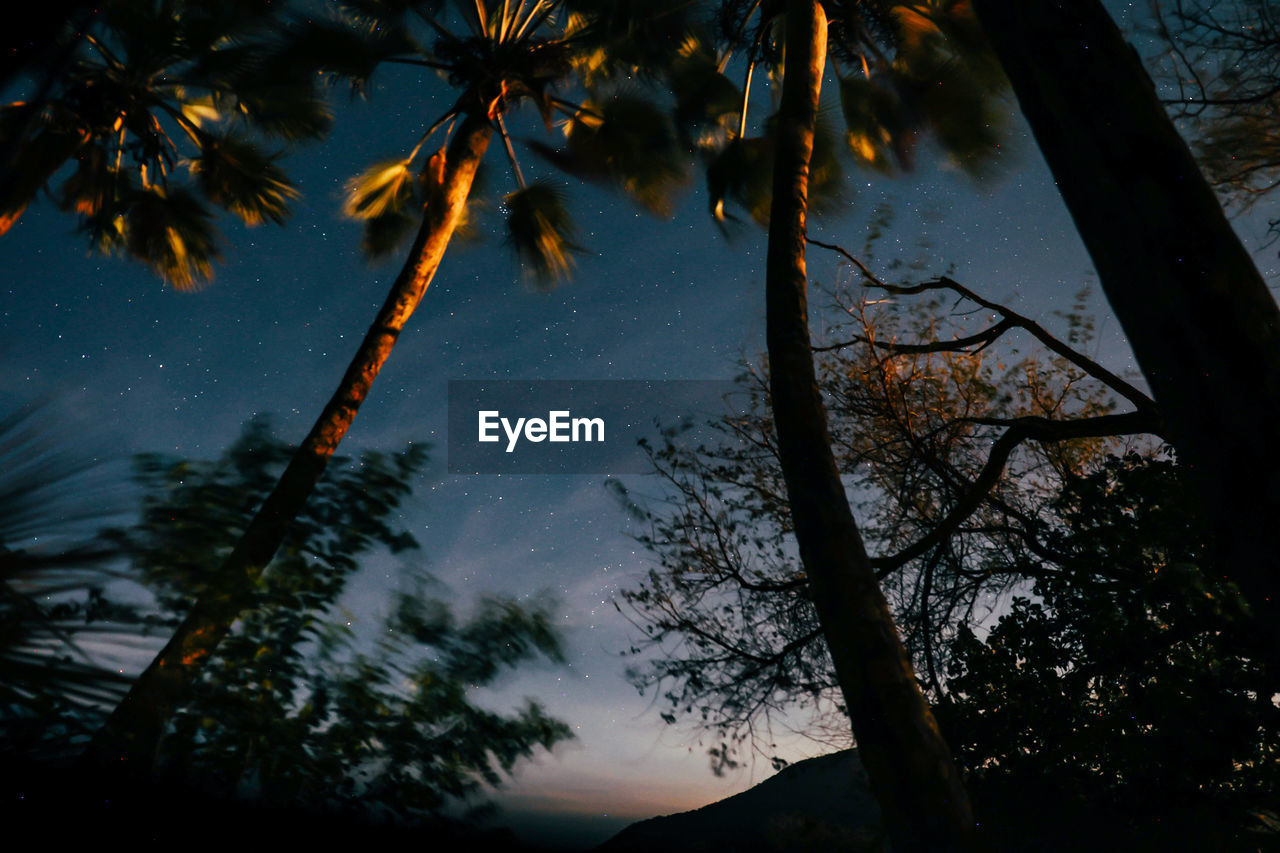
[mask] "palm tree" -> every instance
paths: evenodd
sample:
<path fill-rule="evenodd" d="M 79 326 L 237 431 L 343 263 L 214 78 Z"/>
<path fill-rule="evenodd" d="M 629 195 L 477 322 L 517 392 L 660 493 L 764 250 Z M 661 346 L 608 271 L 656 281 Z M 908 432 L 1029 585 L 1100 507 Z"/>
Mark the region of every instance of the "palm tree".
<path fill-rule="evenodd" d="M 178 288 L 191 288 L 208 278 L 220 251 L 211 206 L 223 208 L 250 225 L 281 221 L 297 191 L 260 142 L 263 135 L 290 142 L 324 134 L 330 119 L 312 76 L 264 66 L 262 44 L 277 18 L 266 5 L 245 0 L 214 4 L 169 0 L 110 0 L 85 20 L 77 33 L 68 33 L 50 66 L 36 71 L 37 84 L 30 98 L 0 106 L 0 235 L 7 233 L 43 188 L 62 209 L 78 216 L 95 249 L 141 260 Z"/>
<path fill-rule="evenodd" d="M 844 209 L 843 168 L 838 156 L 843 148 L 858 165 L 888 174 L 912 169 L 921 137 L 930 133 L 953 163 L 977 176 L 991 163 L 1000 135 L 1000 118 L 990 94 L 1003 86 L 1003 77 L 964 2 L 937 0 L 905 5 L 888 2 L 828 2 L 822 4 L 830 24 L 821 76 L 833 70 L 839 98 L 845 145 L 840 144 L 825 107 L 816 116 L 807 209 L 820 213 Z M 687 144 L 704 155 L 712 214 L 722 224 L 733 218 L 730 208 L 736 202 L 761 226 L 769 222 L 778 112 L 765 117 L 755 135 L 749 134 L 752 96 L 766 74 L 776 85 L 784 72 L 785 3 L 759 0 L 719 0 L 716 49 L 699 40 L 688 41 L 667 75 L 676 101 L 675 118 Z M 741 87 L 726 74 L 733 59 L 743 68 Z"/>
<path fill-rule="evenodd" d="M 1224 575 L 1244 593 L 1274 659 L 1280 659 L 1280 448 L 1273 425 L 1280 422 L 1280 309 L 1161 103 L 1137 55 L 1097 0 L 1029 5 L 993 0 L 973 2 L 1092 258 L 1104 290 L 1159 405 L 1192 490 L 1213 529 Z"/>
<path fill-rule="evenodd" d="M 769 232 L 766 272 L 766 309 L 771 398 L 778 448 L 799 551 L 864 764 L 896 850 L 951 850 L 970 844 L 975 822 L 958 769 L 924 698 L 851 511 L 831 446 L 824 405 L 817 387 L 807 315 L 805 262 L 808 213 L 835 193 L 839 171 L 818 105 L 830 47 L 837 70 L 849 145 L 857 160 L 881 170 L 910 166 L 914 139 L 929 127 L 962 165 L 976 169 L 995 138 L 987 97 L 997 78 L 960 3 L 944 2 L 892 7 L 888 4 L 797 1 L 782 3 L 722 3 L 723 24 L 729 43 L 747 47 L 746 76 L 734 129 L 716 115 L 684 109 L 691 128 L 709 142 L 708 178 L 714 216 L 725 219 L 725 199 L 738 200 Z M 761 138 L 746 137 L 749 88 L 757 63 L 786 60 L 781 99 Z M 712 64 L 705 53 L 700 70 L 690 58 L 675 79 L 679 111 L 699 91 L 729 92 L 724 55 Z"/>
<path fill-rule="evenodd" d="M 194 675 L 230 629 L 244 602 L 244 594 L 270 561 L 352 421 L 410 316 L 419 304 L 466 212 L 476 175 L 496 132 L 517 187 L 503 197 L 509 241 L 534 275 L 546 281 L 566 274 L 572 265 L 573 229 L 560 193 L 548 183 L 525 180 L 505 118 L 526 102 L 535 106 L 549 129 L 563 116 L 564 149 L 542 149 L 549 158 L 583 176 L 617 186 L 657 211 L 684 176 L 683 156 L 663 112 L 636 95 L 607 88 L 616 75 L 638 73 L 639 55 L 624 63 L 606 49 L 645 27 L 650 53 L 679 42 L 681 2 L 648 5 L 649 14 L 666 8 L 670 15 L 628 19 L 611 4 L 549 0 L 456 3 L 359 0 L 341 20 L 299 24 L 281 57 L 294 67 L 311 65 L 363 84 L 381 63 L 407 64 L 438 70 L 453 88 L 452 104 L 435 117 L 403 157 L 375 165 L 349 183 L 345 213 L 366 222 L 365 248 L 375 253 L 390 250 L 416 229 L 405 263 L 335 392 L 222 567 L 222 575 L 241 580 L 228 591 L 202 595 L 167 645 L 146 669 L 98 736 L 90 758 L 146 772 L 169 716 Z M 580 102 L 569 99 L 574 83 L 585 84 L 588 97 Z"/>

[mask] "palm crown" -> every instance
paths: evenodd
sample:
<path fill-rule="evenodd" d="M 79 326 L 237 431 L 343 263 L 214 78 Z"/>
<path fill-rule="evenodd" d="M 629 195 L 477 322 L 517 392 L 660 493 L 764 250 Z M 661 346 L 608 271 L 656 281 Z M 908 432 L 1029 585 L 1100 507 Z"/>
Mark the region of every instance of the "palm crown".
<path fill-rule="evenodd" d="M 45 69 L 45 81 L 31 100 L 7 103 L 0 110 L 0 207 L 0 235 L 9 228 L 44 187 L 62 209 L 78 215 L 95 248 L 140 259 L 178 288 L 189 288 L 208 278 L 219 251 L 212 206 L 223 208 L 250 225 L 281 221 L 297 191 L 261 144 L 266 136 L 288 142 L 323 135 L 330 118 L 310 76 L 270 59 L 272 52 L 262 50 L 276 20 L 270 4 L 256 0 L 203 3 L 180 0 L 109 0 L 79 33 L 66 35 L 69 60 L 62 67 Z"/>
<path fill-rule="evenodd" d="M 847 149 L 856 163 L 887 173 L 911 168 L 920 135 L 929 130 L 950 158 L 966 171 L 980 171 L 998 145 L 998 122 L 991 95 L 1003 85 L 1003 75 L 990 53 L 966 0 L 924 0 L 912 4 L 882 0 L 828 0 L 822 4 L 829 20 L 828 52 L 837 80 Z M 763 68 L 775 85 L 784 71 L 783 24 L 785 5 L 775 0 L 720 0 L 708 36 L 687 40 L 668 74 L 676 103 L 675 117 L 686 142 L 704 154 L 712 213 L 720 223 L 730 218 L 725 202 L 735 202 L 760 224 L 768 222 L 776 115 L 765 116 L 756 135 L 751 135 L 748 117 L 753 82 L 758 84 Z M 843 171 L 835 129 L 824 113 L 819 115 L 809 176 L 809 207 L 818 213 L 831 208 L 842 199 Z M 725 73 L 736 56 L 743 71 L 741 87 Z"/>
<path fill-rule="evenodd" d="M 573 224 L 560 190 L 544 179 L 528 178 L 505 119 L 522 104 L 534 105 L 548 130 L 564 134 L 560 145 L 533 140 L 526 143 L 545 162 L 577 177 L 617 187 L 654 212 L 669 213 L 672 193 L 685 179 L 685 161 L 671 122 L 660 107 L 623 82 L 623 78 L 641 76 L 665 53 L 673 55 L 686 25 L 680 3 L 668 2 L 669 14 L 631 17 L 612 3 L 565 0 L 470 0 L 456 3 L 360 0 L 346 4 L 342 19 L 301 25 L 294 40 L 299 59 L 363 85 L 381 62 L 415 65 L 437 70 L 453 92 L 453 102 L 436 117 L 405 155 L 375 164 L 350 181 L 343 213 L 365 222 L 364 249 L 375 256 L 395 250 L 413 233 L 439 182 L 449 138 L 460 120 L 468 117 L 489 122 L 502 141 L 515 187 L 502 197 L 508 239 L 529 272 L 542 281 L 563 277 L 572 266 Z"/>

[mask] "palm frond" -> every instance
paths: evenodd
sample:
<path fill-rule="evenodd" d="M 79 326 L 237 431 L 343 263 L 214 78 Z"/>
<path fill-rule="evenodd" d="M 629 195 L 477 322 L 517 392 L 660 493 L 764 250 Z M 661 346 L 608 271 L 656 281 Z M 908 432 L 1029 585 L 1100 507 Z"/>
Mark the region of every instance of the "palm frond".
<path fill-rule="evenodd" d="M 200 48 L 210 47 L 221 49 L 229 45 L 259 40 L 269 31 L 275 22 L 273 4 L 268 0 L 235 0 L 231 2 L 186 4 L 192 8 L 184 7 L 181 14 L 172 16 L 176 25 L 176 35 L 179 43 Z"/>
<path fill-rule="evenodd" d="M 734 129 L 742 107 L 742 93 L 739 87 L 720 71 L 715 56 L 702 42 L 691 38 L 683 45 L 679 56 L 673 63 L 668 76 L 675 103 L 673 114 L 676 126 L 686 147 L 705 150 L 723 144 Z"/>
<path fill-rule="evenodd" d="M 309 20 L 291 27 L 282 49 L 274 58 L 273 65 L 314 69 L 346 80 L 358 90 L 363 89 L 380 63 L 395 56 L 422 52 L 403 27 L 378 19 L 355 18 L 344 20 Z"/>
<path fill-rule="evenodd" d="M 706 180 L 712 216 L 721 224 L 734 218 L 726 209 L 728 202 L 735 202 L 744 208 L 754 221 L 763 226 L 768 225 L 770 210 L 773 157 L 773 140 L 762 137 L 733 139 L 710 158 L 706 168 Z"/>
<path fill-rule="evenodd" d="M 974 12 L 970 0 L 946 0 L 930 11 L 930 16 L 942 37 L 946 50 L 960 61 L 981 87 L 992 93 L 997 93 L 1007 88 L 1008 80 L 996 55 L 992 49 Z"/>
<path fill-rule="evenodd" d="M 176 93 L 179 111 L 184 119 L 197 128 L 201 128 L 208 124 L 218 123 L 227 117 L 225 112 L 220 108 L 213 94 L 207 94 L 189 98 L 185 96 L 185 90 L 180 88 Z"/>
<path fill-rule="evenodd" d="M 9 163 L 0 165 L 0 223 L 15 220 L 52 177 L 84 143 L 84 136 L 56 126 L 45 126 L 38 129 L 30 139 L 24 141 L 13 137 L 23 131 L 26 117 L 20 107 L 9 107 L 0 112 L 0 142 L 9 143 L 3 147 L 13 152 Z M 7 230 L 7 226 L 0 224 L 0 234 Z"/>
<path fill-rule="evenodd" d="M 916 134 L 910 127 L 903 112 L 903 106 L 895 88 L 881 76 L 871 77 L 849 76 L 839 78 L 839 92 L 846 130 L 846 140 L 857 161 L 885 173 L 891 173 L 895 168 L 911 169 Z"/>
<path fill-rule="evenodd" d="M 411 160 L 395 159 L 375 164 L 348 181 L 342 211 L 345 216 L 355 219 L 371 219 L 404 212 L 414 196 L 414 176 Z"/>
<path fill-rule="evenodd" d="M 317 91 L 291 84 L 274 82 L 271 78 L 264 78 L 260 84 L 240 87 L 235 97 L 235 108 L 238 115 L 258 132 L 289 142 L 322 138 L 330 129 L 333 122 L 333 115 L 326 101 Z"/>
<path fill-rule="evenodd" d="M 689 37 L 698 35 L 701 28 L 696 5 L 685 0 L 567 0 L 563 6 L 578 22 L 572 39 L 578 50 L 577 61 L 579 70 L 586 72 L 584 82 L 589 86 L 612 80 L 655 77 L 671 66 L 681 47 Z"/>
<path fill-rule="evenodd" d="M 619 93 L 609 97 L 584 103 L 581 110 L 566 123 L 566 147 L 556 151 L 541 143 L 530 143 L 534 150 L 565 171 L 583 179 L 603 182 L 619 188 L 652 212 L 664 215 L 670 214 L 675 193 L 687 181 L 688 163 L 668 116 L 648 98 L 629 93 Z"/>
<path fill-rule="evenodd" d="M 61 208 L 90 216 L 101 214 L 115 207 L 116 200 L 128 192 L 130 182 L 127 174 L 117 170 L 101 145 L 90 145 L 78 152 L 76 169 L 59 187 L 57 198 Z"/>
<path fill-rule="evenodd" d="M 931 3 L 917 8 L 899 7 L 894 11 L 899 21 L 901 42 L 891 71 L 903 100 L 921 124 L 930 127 L 943 149 L 966 171 L 981 173 L 991 162 L 1002 134 L 1002 112 L 996 109 L 995 96 L 1007 83 L 967 3 Z"/>
<path fill-rule="evenodd" d="M 536 282 L 546 285 L 567 278 L 573 266 L 572 254 L 582 250 L 572 240 L 575 227 L 560 191 L 546 183 L 537 182 L 509 194 L 504 199 L 509 244 L 515 249 L 519 258 Z"/>
<path fill-rule="evenodd" d="M 229 210 L 249 224 L 281 220 L 296 191 L 273 160 L 245 141 L 252 132 L 294 141 L 326 132 L 331 120 L 318 86 L 320 79 L 312 66 L 290 62 L 278 26 L 282 11 L 267 0 L 238 0 L 208 4 L 125 0 L 106 4 L 76 36 L 83 52 L 46 83 L 39 111 L 0 115 L 0 145 L 7 161 L 0 165 L 0 233 L 13 223 L 34 195 L 73 157 L 75 166 L 54 197 L 64 210 L 78 214 L 96 249 L 142 259 L 177 287 L 188 288 L 208 277 L 218 249 L 205 199 Z M 185 159 L 194 181 L 178 180 L 174 167 Z M 188 190 L 204 191 L 200 201 Z"/>
<path fill-rule="evenodd" d="M 810 160 L 808 183 L 808 205 L 811 211 L 819 215 L 837 211 L 844 207 L 849 202 L 849 189 L 844 166 L 839 155 L 841 147 L 830 110 L 824 106 L 819 112 L 815 122 L 812 154 Z"/>
<path fill-rule="evenodd" d="M 907 104 L 933 132 L 940 145 L 960 167 L 972 173 L 981 174 L 991 163 L 1003 134 L 1003 114 L 996 109 L 992 92 L 957 60 L 942 54 L 930 53 L 902 60 L 901 69 L 895 68 L 898 88 Z"/>
<path fill-rule="evenodd" d="M 157 187 L 136 192 L 129 201 L 123 228 L 123 246 L 130 256 L 148 265 L 167 282 L 180 290 L 195 289 L 212 277 L 213 263 L 220 257 L 216 234 L 206 207 L 190 192 L 180 189 L 166 192 Z"/>
<path fill-rule="evenodd" d="M 111 565 L 120 551 L 95 535 L 95 527 L 119 517 L 124 508 L 121 480 L 98 460 L 71 448 L 83 446 L 84 435 L 46 403 L 38 402 L 0 420 L 0 753 L 24 748 L 36 753 L 61 752 L 71 746 L 67 737 L 51 737 L 72 724 L 91 722 L 123 694 L 128 679 L 98 662 L 87 650 L 88 640 L 96 641 L 113 609 L 98 590 L 116 575 Z"/>
<path fill-rule="evenodd" d="M 768 226 L 772 196 L 773 166 L 775 153 L 777 117 L 775 113 L 766 120 L 763 135 L 759 137 L 735 138 L 708 159 L 706 177 L 712 215 L 722 225 L 733 218 L 726 210 L 727 202 L 735 202 L 742 206 L 754 221 L 761 226 Z M 826 109 L 819 112 L 815 126 L 808 182 L 808 208 L 817 215 L 839 209 L 847 199 L 844 169 L 839 158 L 839 146 Z"/>
<path fill-rule="evenodd" d="M 389 256 L 410 241 L 421 222 L 424 207 L 419 190 L 423 185 L 427 169 L 417 176 L 409 201 L 371 217 L 358 217 L 365 223 L 362 238 L 362 250 L 369 259 L 376 260 Z M 488 190 L 488 167 L 482 161 L 474 175 L 468 197 L 451 237 L 451 244 L 467 245 L 480 242 L 486 235 L 481 225 L 481 212 L 489 206 L 486 197 Z M 442 162 L 443 153 L 436 153 L 437 162 Z"/>
<path fill-rule="evenodd" d="M 374 19 L 381 21 L 400 22 L 410 11 L 419 10 L 428 15 L 438 14 L 445 5 L 443 0 L 342 0 L 341 4 L 348 13 L 354 17 Z"/>
<path fill-rule="evenodd" d="M 275 158 L 265 155 L 252 143 L 236 137 L 207 135 L 202 138 L 201 154 L 190 161 L 190 168 L 207 197 L 237 216 L 249 225 L 259 225 L 269 220 L 280 224 L 288 213 L 288 203 L 299 197 L 299 193 L 280 168 L 273 162 Z"/>
<path fill-rule="evenodd" d="M 180 109 L 187 118 L 197 121 L 239 119 L 265 135 L 291 142 L 319 138 L 328 131 L 332 123 L 332 115 L 320 86 L 321 80 L 314 69 L 305 64 L 298 51 L 280 39 L 228 45 L 201 58 L 198 68 L 186 75 L 203 83 L 208 92 L 202 96 L 188 95 L 185 87 L 177 91 Z"/>
<path fill-rule="evenodd" d="M 389 256 L 404 246 L 411 239 L 421 220 L 421 216 L 416 216 L 408 210 L 394 210 L 364 220 L 361 247 L 366 256 L 371 259 L 379 259 Z"/>
<path fill-rule="evenodd" d="M 900 48 L 909 51 L 918 50 L 927 45 L 935 43 L 943 38 L 942 32 L 927 8 L 920 6 L 898 5 L 891 10 L 897 25 Z"/>

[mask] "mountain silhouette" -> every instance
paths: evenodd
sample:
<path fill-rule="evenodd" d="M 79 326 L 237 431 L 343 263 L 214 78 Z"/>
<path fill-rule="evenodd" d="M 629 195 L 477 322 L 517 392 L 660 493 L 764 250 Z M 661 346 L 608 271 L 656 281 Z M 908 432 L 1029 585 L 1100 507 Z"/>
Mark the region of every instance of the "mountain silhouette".
<path fill-rule="evenodd" d="M 731 850 L 737 853 L 776 853 L 780 851 L 868 851 L 878 848 L 881 836 L 879 811 L 855 748 L 797 762 L 746 791 L 698 809 L 636 822 L 595 849 L 600 853 L 695 853 Z"/>

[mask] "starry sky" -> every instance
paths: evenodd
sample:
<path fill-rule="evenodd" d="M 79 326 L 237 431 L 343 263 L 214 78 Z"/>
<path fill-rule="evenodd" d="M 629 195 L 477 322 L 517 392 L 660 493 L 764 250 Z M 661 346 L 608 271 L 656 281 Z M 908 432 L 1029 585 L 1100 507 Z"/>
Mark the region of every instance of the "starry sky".
<path fill-rule="evenodd" d="M 616 196 L 566 180 L 583 246 L 573 281 L 548 292 L 530 287 L 497 236 L 475 246 L 454 245 L 345 440 L 342 453 L 428 441 L 436 450 L 400 520 L 424 545 L 420 556 L 372 559 L 352 582 L 345 603 L 357 621 L 373 624 L 409 571 L 427 569 L 463 604 L 482 593 L 555 594 L 569 652 L 569 665 L 527 667 L 489 698 L 499 706 L 532 695 L 573 728 L 578 739 L 524 767 L 496 800 L 530 837 L 594 843 L 634 819 L 700 806 L 746 788 L 770 773 L 765 762 L 719 779 L 711 774 L 695 732 L 669 727 L 624 678 L 620 655 L 636 631 L 614 609 L 613 598 L 651 565 L 625 515 L 606 494 L 603 475 L 450 476 L 444 459 L 446 383 L 451 379 L 730 379 L 763 349 L 763 232 L 746 227 L 728 242 L 713 225 L 699 179 L 687 189 L 670 220 L 656 219 Z M 359 227 L 338 215 L 343 182 L 372 162 L 398 155 L 440 111 L 447 95 L 428 73 L 399 69 L 378 76 L 364 101 L 335 94 L 336 126 L 329 141 L 297 149 L 284 163 L 304 192 L 286 226 L 249 229 L 225 221 L 225 260 L 210 285 L 196 293 L 174 292 L 137 264 L 89 255 L 71 220 L 46 201 L 35 204 L 0 242 L 0 399 L 5 411 L 53 396 L 104 456 L 151 450 L 207 459 L 219 453 L 255 413 L 272 413 L 280 436 L 298 442 L 332 391 L 397 271 L 396 260 L 371 266 L 359 253 Z M 922 259 L 927 273 L 944 273 L 1057 329 L 1055 315 L 1090 278 L 1090 264 L 1025 126 L 1010 102 L 1008 135 L 994 176 L 980 184 L 926 155 L 916 173 L 896 179 L 854 172 L 852 201 L 839 216 L 817 219 L 809 231 L 819 239 L 859 248 L 872 209 L 886 201 L 896 210 L 895 225 L 878 247 L 878 261 Z M 1127 349 L 1096 288 L 1092 303 L 1102 330 L 1099 358 L 1112 369 L 1132 369 Z M 832 282 L 840 270 L 836 258 L 812 249 L 809 268 L 813 280 Z M 1266 216 L 1261 211 L 1237 224 L 1252 247 L 1264 243 Z M 825 749 L 798 736 L 785 742 L 782 754 L 797 759 Z M 508 179 L 496 144 L 489 153 L 494 190 Z M 1257 254 L 1264 273 L 1274 280 L 1274 249 Z M 656 490 L 648 477 L 623 478 L 639 492 Z"/>

